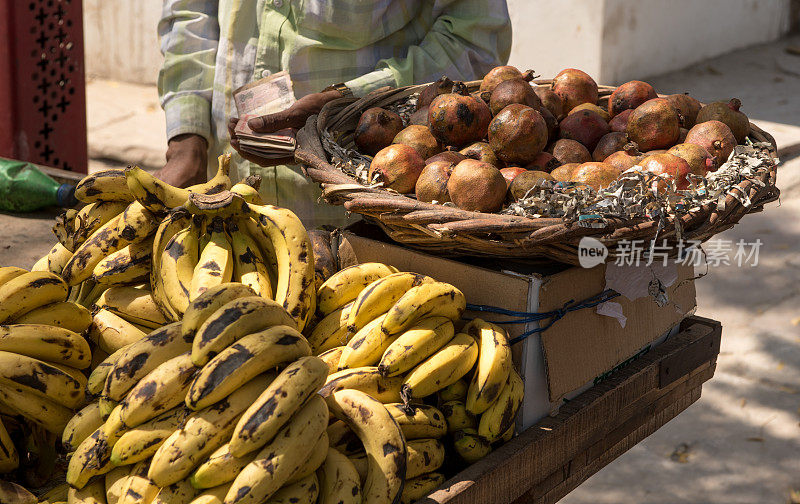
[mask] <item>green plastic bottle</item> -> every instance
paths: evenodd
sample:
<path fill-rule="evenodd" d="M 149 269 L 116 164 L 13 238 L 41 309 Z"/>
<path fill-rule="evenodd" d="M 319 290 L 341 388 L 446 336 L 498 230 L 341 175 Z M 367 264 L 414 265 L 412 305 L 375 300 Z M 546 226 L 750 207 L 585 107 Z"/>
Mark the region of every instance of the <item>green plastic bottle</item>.
<path fill-rule="evenodd" d="M 77 201 L 74 196 L 75 187 L 69 184 L 61 184 L 39 170 L 34 164 L 22 161 L 0 158 L 0 210 L 12 212 L 30 212 L 44 207 L 51 206 L 71 207 L 76 205 Z"/>

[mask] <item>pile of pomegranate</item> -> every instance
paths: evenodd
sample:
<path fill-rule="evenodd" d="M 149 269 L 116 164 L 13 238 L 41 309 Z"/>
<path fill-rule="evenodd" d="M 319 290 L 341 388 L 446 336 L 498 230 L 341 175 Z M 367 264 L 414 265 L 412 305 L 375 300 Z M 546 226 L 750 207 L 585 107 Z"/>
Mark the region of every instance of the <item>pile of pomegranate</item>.
<path fill-rule="evenodd" d="M 493 213 L 544 185 L 560 184 L 566 187 L 589 187 L 596 191 L 606 188 L 624 172 L 634 169 L 658 175 L 651 190 L 658 191 L 669 185 L 681 191 L 689 187 L 691 175 L 702 176 L 719 168 L 750 131 L 748 117 L 739 110 L 741 103 L 738 99 L 704 105 L 686 93 L 660 98 L 651 84 L 636 80 L 620 85 L 607 99 L 599 100 L 597 83 L 585 72 L 572 68 L 561 71 L 549 85 L 532 85 L 533 71 L 523 73 L 513 66 L 496 67 L 484 77 L 478 91 L 470 94 L 464 84 L 444 77 L 424 88 L 417 98 L 416 111 L 404 120 L 396 112 L 377 107 L 363 112 L 353 136 L 359 152 L 373 156 L 368 173 L 369 181 L 403 194 L 414 195 L 422 202 L 451 203 L 464 210 Z"/>

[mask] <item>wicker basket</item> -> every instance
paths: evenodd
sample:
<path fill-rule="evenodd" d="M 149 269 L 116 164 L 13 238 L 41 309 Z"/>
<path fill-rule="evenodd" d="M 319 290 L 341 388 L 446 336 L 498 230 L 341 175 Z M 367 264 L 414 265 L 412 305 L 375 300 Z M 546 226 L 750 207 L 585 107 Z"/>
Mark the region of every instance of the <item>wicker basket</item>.
<path fill-rule="evenodd" d="M 606 244 L 613 258 L 618 243 L 623 240 L 650 240 L 656 237 L 675 243 L 677 234 L 685 240 L 704 241 L 736 224 L 745 214 L 762 210 L 764 204 L 776 200 L 780 193 L 775 185 L 777 160 L 767 169 L 760 169 L 754 178 L 743 180 L 732 192 L 739 191 L 739 197 L 729 193 L 722 205 L 715 201 L 702 205 L 698 210 L 660 222 L 645 217 L 630 219 L 606 219 L 604 227 L 585 227 L 575 220 L 559 218 L 535 218 L 465 211 L 457 208 L 424 202 L 378 187 L 367 187 L 331 164 L 331 152 L 324 147 L 323 133 L 330 131 L 342 147 L 352 147 L 354 130 L 362 112 L 371 107 L 384 107 L 401 103 L 419 92 L 425 85 L 378 90 L 361 99 L 343 98 L 330 102 L 298 132 L 295 157 L 309 178 L 323 186 L 323 198 L 330 204 L 343 205 L 348 211 L 360 214 L 369 221 L 376 223 L 394 240 L 411 247 L 439 254 L 553 260 L 570 264 L 578 264 L 578 243 L 583 236 L 591 236 Z M 751 139 L 772 144 L 771 153 L 774 159 L 775 141 L 770 135 L 751 123 Z M 599 86 L 600 98 L 608 96 L 616 88 L 609 86 Z M 477 90 L 480 80 L 466 83 L 470 91 Z M 551 80 L 536 80 L 535 84 L 549 84 Z M 740 200 L 752 202 L 745 207 Z M 675 218 L 680 220 L 676 231 Z"/>

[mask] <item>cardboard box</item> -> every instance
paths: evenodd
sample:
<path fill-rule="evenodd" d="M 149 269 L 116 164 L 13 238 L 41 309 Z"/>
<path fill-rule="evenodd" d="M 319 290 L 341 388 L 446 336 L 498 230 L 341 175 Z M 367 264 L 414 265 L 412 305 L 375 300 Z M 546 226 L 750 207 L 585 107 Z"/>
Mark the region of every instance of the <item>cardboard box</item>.
<path fill-rule="evenodd" d="M 564 399 L 575 395 L 596 379 L 637 354 L 643 349 L 658 343 L 686 316 L 693 311 L 696 302 L 692 267 L 677 265 L 677 280 L 666 290 L 669 301 L 665 306 L 658 306 L 653 298 L 647 297 L 631 301 L 620 295 L 612 300 L 620 304 L 627 320 L 624 329 L 617 319 L 598 314 L 596 308 L 586 308 L 568 313 L 544 332 L 533 334 L 512 347 L 515 363 L 525 379 L 525 400 L 518 424 L 519 430 L 523 430 L 557 409 Z M 587 269 L 562 265 L 537 266 L 511 261 L 483 260 L 452 260 L 401 247 L 395 244 L 364 237 L 345 231 L 339 247 L 341 267 L 364 262 L 384 262 L 405 271 L 418 272 L 452 284 L 462 290 L 469 304 L 495 306 L 519 312 L 548 312 L 562 307 L 571 300 L 578 301 L 592 297 L 604 291 L 606 264 Z M 538 322 L 504 325 L 512 339 L 538 326 Z M 480 317 L 493 322 L 511 318 L 495 314 L 466 312 L 465 317 Z"/>

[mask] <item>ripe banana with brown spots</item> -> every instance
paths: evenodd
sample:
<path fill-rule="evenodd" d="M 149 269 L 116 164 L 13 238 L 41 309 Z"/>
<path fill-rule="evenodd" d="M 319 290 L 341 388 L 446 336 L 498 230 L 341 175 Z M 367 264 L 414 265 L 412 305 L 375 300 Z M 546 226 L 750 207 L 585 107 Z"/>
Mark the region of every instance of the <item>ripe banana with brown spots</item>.
<path fill-rule="evenodd" d="M 69 421 L 65 427 L 62 436 L 62 444 L 67 452 L 71 452 L 75 450 L 82 441 L 88 437 L 104 423 L 99 410 L 99 406 L 97 402 L 92 402 L 76 413 Z"/>
<path fill-rule="evenodd" d="M 480 414 L 487 410 L 490 406 L 499 396 L 506 382 L 512 367 L 512 358 L 511 351 L 507 336 L 504 330 L 497 326 L 476 318 L 472 322 L 468 330 L 470 335 L 479 341 L 480 351 L 477 366 L 469 386 L 466 402 L 466 408 L 474 414 Z"/>
<path fill-rule="evenodd" d="M 149 459 L 136 463 L 121 489 L 120 496 L 116 504 L 150 504 L 155 498 L 160 489 L 146 476 L 150 465 Z"/>
<path fill-rule="evenodd" d="M 352 389 L 364 392 L 382 403 L 390 403 L 401 402 L 401 389 L 403 382 L 403 376 L 391 377 L 383 377 L 375 366 L 365 367 L 342 370 L 328 376 L 327 380 L 319 392 L 324 398 L 339 390 Z"/>
<path fill-rule="evenodd" d="M 365 288 L 377 280 L 398 272 L 396 268 L 382 263 L 370 262 L 347 267 L 335 273 L 322 284 L 317 293 L 318 301 L 317 311 L 324 316 L 345 305 L 354 301 Z"/>
<path fill-rule="evenodd" d="M 80 245 L 99 228 L 113 218 L 122 214 L 129 204 L 129 201 L 111 200 L 97 201 L 87 205 L 77 212 L 74 219 L 74 226 L 69 235 L 67 248 L 74 251 L 76 247 Z"/>
<path fill-rule="evenodd" d="M 200 229 L 197 223 L 197 219 L 193 219 L 192 225 L 176 233 L 168 243 L 160 260 L 160 273 L 162 277 L 163 291 L 166 297 L 165 302 L 169 303 L 173 311 L 179 315 L 184 313 L 191 299 L 191 287 L 198 261 Z"/>
<path fill-rule="evenodd" d="M 411 327 L 422 318 L 437 316 L 441 316 L 454 320 L 458 320 L 466 307 L 466 301 L 462 292 L 452 285 L 441 282 L 434 282 L 419 285 L 408 290 L 389 310 L 382 326 L 382 330 L 388 334 L 396 334 L 404 331 Z"/>
<path fill-rule="evenodd" d="M 447 432 L 452 434 L 460 430 L 469 429 L 477 429 L 478 425 L 478 421 L 476 415 L 467 410 L 465 403 L 461 401 L 456 400 L 446 402 L 441 405 L 441 410 L 444 415 L 447 425 Z"/>
<path fill-rule="evenodd" d="M 153 243 L 153 238 L 151 237 L 126 246 L 119 250 L 110 254 L 104 258 L 95 266 L 92 276 L 93 280 L 99 284 L 109 286 L 127 284 L 148 279 L 151 266 Z"/>
<path fill-rule="evenodd" d="M 151 260 L 150 283 L 154 300 L 166 318 L 171 321 L 180 320 L 180 316 L 173 308 L 165 292 L 161 268 L 161 258 L 163 257 L 166 247 L 175 235 L 191 223 L 190 214 L 184 210 L 177 210 L 169 213 L 162 221 L 154 235 L 153 250 L 152 256 L 156 260 Z"/>
<path fill-rule="evenodd" d="M 111 462 L 116 465 L 124 465 L 137 463 L 150 458 L 173 432 L 177 430 L 191 411 L 181 405 L 135 427 L 126 430 L 114 444 L 111 454 Z"/>
<path fill-rule="evenodd" d="M 524 383 L 520 375 L 512 367 L 506 383 L 496 401 L 481 415 L 478 427 L 478 434 L 490 443 L 497 441 L 513 426 L 518 412 L 522 404 L 524 396 Z"/>
<path fill-rule="evenodd" d="M 362 495 L 360 477 L 355 467 L 348 457 L 331 447 L 328 450 L 326 458 L 319 472 L 320 482 L 320 504 L 362 504 Z"/>
<path fill-rule="evenodd" d="M 348 316 L 347 324 L 349 331 L 354 332 L 358 331 L 371 321 L 385 313 L 411 288 L 422 284 L 435 282 L 432 278 L 424 275 L 407 272 L 398 272 L 378 279 L 368 285 L 361 291 L 353 302 L 353 307 Z"/>
<path fill-rule="evenodd" d="M 67 297 L 67 286 L 61 278 L 50 272 L 40 271 L 38 272 L 24 272 L 8 280 L 0 286 L 0 324 L 13 320 L 39 307 L 52 303 L 65 301 Z"/>
<path fill-rule="evenodd" d="M 244 297 L 252 297 L 258 295 L 251 288 L 238 282 L 228 282 L 210 288 L 190 302 L 185 311 L 182 322 L 182 329 L 185 339 L 191 342 L 204 322 L 220 308 L 231 301 Z"/>
<path fill-rule="evenodd" d="M 339 369 L 345 369 L 377 365 L 386 349 L 396 340 L 396 336 L 390 336 L 384 333 L 381 329 L 381 325 L 386 315 L 384 313 L 365 325 L 349 340 L 342 354 L 339 364 Z"/>
<path fill-rule="evenodd" d="M 19 467 L 19 454 L 8 432 L 1 419 L 0 420 L 0 472 L 5 473 L 11 472 Z"/>
<path fill-rule="evenodd" d="M 81 335 L 70 330 L 48 325 L 36 324 L 11 324 L 9 325 L 0 325 L 0 352 L 7 352 L 26 356 L 31 358 L 81 369 L 89 368 L 91 361 L 91 350 L 88 343 Z M 0 369 L 0 375 L 4 371 Z"/>
<path fill-rule="evenodd" d="M 327 315 L 314 325 L 308 336 L 309 343 L 316 354 L 320 354 L 335 347 L 346 345 L 352 336 L 347 327 L 347 320 L 353 303 L 349 303 L 344 306 L 335 310 Z"/>
<path fill-rule="evenodd" d="M 270 504 L 315 504 L 319 496 L 319 482 L 316 473 L 312 473 L 295 482 L 289 482 L 273 494 L 267 502 Z"/>
<path fill-rule="evenodd" d="M 88 333 L 89 337 L 103 350 L 110 354 L 128 345 L 140 340 L 146 336 L 147 328 L 141 328 L 119 316 L 105 309 L 99 309 L 94 313 L 92 324 Z"/>
<path fill-rule="evenodd" d="M 70 487 L 68 491 L 67 504 L 106 504 L 106 492 L 103 478 L 97 478 L 81 489 L 78 489 Z"/>
<path fill-rule="evenodd" d="M 110 460 L 111 448 L 108 437 L 102 425 L 88 437 L 82 441 L 70 458 L 66 474 L 66 482 L 71 486 L 77 489 L 82 489 L 92 477 L 108 473 L 115 467 Z"/>
<path fill-rule="evenodd" d="M 0 350 L 0 387 L 17 388 L 24 392 L 34 395 L 38 395 L 53 402 L 70 409 L 78 407 L 83 403 L 85 396 L 83 383 L 61 369 L 49 363 L 24 355 Z M 10 404 L 13 408 L 17 408 L 18 404 Z"/>
<path fill-rule="evenodd" d="M 319 354 L 318 357 L 322 360 L 328 365 L 329 369 L 329 374 L 332 374 L 338 371 L 338 365 L 342 354 L 344 350 L 345 346 L 338 346 Z"/>
<path fill-rule="evenodd" d="M 407 440 L 427 438 L 439 438 L 444 436 L 447 432 L 447 425 L 445 417 L 442 411 L 433 406 L 424 404 L 414 404 L 407 406 L 401 403 L 392 403 L 384 405 L 398 424 Z"/>
<path fill-rule="evenodd" d="M 120 169 L 108 169 L 110 170 L 99 171 L 88 175 L 79 181 L 75 188 L 75 198 L 84 203 L 90 203 L 104 201 L 123 201 L 130 202 L 134 199 L 127 185 L 124 170 Z"/>
<path fill-rule="evenodd" d="M 433 472 L 410 479 L 406 480 L 399 502 L 401 504 L 412 504 L 425 497 L 445 482 L 445 476 L 437 472 Z"/>
<path fill-rule="evenodd" d="M 416 439 L 407 441 L 406 446 L 407 454 L 406 475 L 406 479 L 414 478 L 423 474 L 435 471 L 443 465 L 445 457 L 445 449 L 444 444 L 437 439 L 426 438 L 428 439 Z"/>
<path fill-rule="evenodd" d="M 70 286 L 75 286 L 92 276 L 94 268 L 107 256 L 125 247 L 131 243 L 119 235 L 119 224 L 123 215 L 118 215 L 104 224 L 76 249 L 71 257 L 64 266 L 61 275 L 65 282 Z"/>
<path fill-rule="evenodd" d="M 47 266 L 46 270 L 57 275 L 60 275 L 66 263 L 73 256 L 72 252 L 59 242 L 57 242 L 50 250 L 47 255 Z"/>
<path fill-rule="evenodd" d="M 209 241 L 202 250 L 195 266 L 191 280 L 188 300 L 193 299 L 211 287 L 231 281 L 233 270 L 233 252 L 231 243 L 225 231 L 224 220 L 215 217 L 208 226 Z"/>
<path fill-rule="evenodd" d="M 167 320 L 158 308 L 152 296 L 152 292 L 148 289 L 125 285 L 111 287 L 104 291 L 95 303 L 96 307 L 105 309 L 119 316 L 132 323 L 151 329 L 157 329 L 167 324 Z"/>
<path fill-rule="evenodd" d="M 412 399 L 419 399 L 430 395 L 453 383 L 470 371 L 478 357 L 479 352 L 478 345 L 472 337 L 463 333 L 458 333 L 446 345 L 412 370 L 406 375 L 402 388 L 403 401 L 407 403 Z"/>
<path fill-rule="evenodd" d="M 51 303 L 32 310 L 23 315 L 16 318 L 13 322 L 15 324 L 34 324 L 54 326 L 69 330 L 79 334 L 83 333 L 91 325 L 92 319 L 91 314 L 88 309 L 78 304 L 68 301 L 62 301 Z"/>
<path fill-rule="evenodd" d="M 455 335 L 453 323 L 449 318 L 437 316 L 422 319 L 394 339 L 382 355 L 378 364 L 380 371 L 387 376 L 396 376 L 406 372 L 415 367 L 441 348 Z"/>
<path fill-rule="evenodd" d="M 489 454 L 492 449 L 490 444 L 485 438 L 481 437 L 475 429 L 469 428 L 462 430 L 456 431 L 453 436 L 453 445 L 458 455 L 468 463 L 472 464 Z"/>
<path fill-rule="evenodd" d="M 87 381 L 87 391 L 89 394 L 96 395 L 101 393 L 108 375 L 115 363 L 123 354 L 128 347 L 126 346 L 109 355 L 98 364 L 94 368 L 90 374 Z M 95 353 L 103 351 L 98 349 Z"/>
<path fill-rule="evenodd" d="M 152 504 L 190 504 L 194 499 L 198 492 L 190 483 L 188 479 L 185 479 L 162 488 L 161 489 Z"/>
<path fill-rule="evenodd" d="M 239 229 L 235 222 L 230 222 L 229 227 L 234 263 L 233 278 L 237 281 L 252 288 L 257 295 L 270 299 L 274 299 L 274 294 L 268 266 L 258 246 L 252 237 L 245 232 Z"/>

